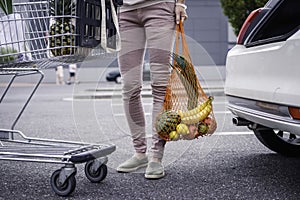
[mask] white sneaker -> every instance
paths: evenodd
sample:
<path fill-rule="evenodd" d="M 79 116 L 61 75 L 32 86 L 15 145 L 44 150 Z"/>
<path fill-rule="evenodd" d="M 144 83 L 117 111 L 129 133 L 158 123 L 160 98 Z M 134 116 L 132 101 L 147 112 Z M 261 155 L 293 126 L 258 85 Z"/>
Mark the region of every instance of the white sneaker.
<path fill-rule="evenodd" d="M 148 165 L 148 159 L 147 157 L 140 159 L 136 158 L 138 157 L 133 156 L 133 157 L 129 159 L 120 165 L 118 166 L 117 171 L 120 172 L 131 172 L 135 171 L 140 168 L 145 167 Z"/>
<path fill-rule="evenodd" d="M 150 179 L 157 179 L 161 178 L 165 176 L 164 169 L 163 165 L 159 162 L 149 162 L 148 167 L 146 169 L 145 178 Z"/>

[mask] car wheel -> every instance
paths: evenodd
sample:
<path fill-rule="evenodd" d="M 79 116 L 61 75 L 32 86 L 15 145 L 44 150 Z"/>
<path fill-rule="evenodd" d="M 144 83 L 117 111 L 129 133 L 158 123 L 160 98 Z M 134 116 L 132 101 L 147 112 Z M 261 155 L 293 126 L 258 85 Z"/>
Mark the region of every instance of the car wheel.
<path fill-rule="evenodd" d="M 119 84 L 122 83 L 122 79 L 121 76 L 117 76 L 115 80 L 115 82 Z"/>
<path fill-rule="evenodd" d="M 280 131 L 276 131 L 272 129 L 266 128 L 259 128 L 254 130 L 255 135 L 262 144 L 263 144 L 271 150 L 276 152 L 285 156 L 293 157 L 297 157 L 300 156 L 300 146 L 299 139 L 296 135 L 286 132 Z"/>

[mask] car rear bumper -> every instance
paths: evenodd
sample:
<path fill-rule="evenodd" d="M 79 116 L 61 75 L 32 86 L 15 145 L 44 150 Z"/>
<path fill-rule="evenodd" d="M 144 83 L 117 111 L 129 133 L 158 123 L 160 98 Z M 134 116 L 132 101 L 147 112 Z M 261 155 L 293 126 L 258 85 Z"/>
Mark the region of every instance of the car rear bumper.
<path fill-rule="evenodd" d="M 231 96 L 227 96 L 228 98 L 228 109 L 235 115 L 239 117 L 247 120 L 251 122 L 265 126 L 271 128 L 289 132 L 300 136 L 300 120 L 295 120 L 290 117 L 286 106 L 266 103 L 253 100 L 245 99 Z"/>

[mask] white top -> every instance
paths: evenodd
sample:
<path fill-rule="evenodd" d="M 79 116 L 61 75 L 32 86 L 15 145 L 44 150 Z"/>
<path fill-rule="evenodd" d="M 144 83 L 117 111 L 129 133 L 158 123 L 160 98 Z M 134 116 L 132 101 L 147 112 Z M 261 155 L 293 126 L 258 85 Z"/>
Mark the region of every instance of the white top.
<path fill-rule="evenodd" d="M 175 0 L 123 0 L 123 4 L 120 9 L 120 12 L 123 12 L 128 11 L 145 7 L 153 5 L 158 3 L 167 2 L 175 2 Z"/>
<path fill-rule="evenodd" d="M 69 64 L 69 72 L 74 73 L 75 73 L 77 69 L 77 65 L 75 64 Z"/>

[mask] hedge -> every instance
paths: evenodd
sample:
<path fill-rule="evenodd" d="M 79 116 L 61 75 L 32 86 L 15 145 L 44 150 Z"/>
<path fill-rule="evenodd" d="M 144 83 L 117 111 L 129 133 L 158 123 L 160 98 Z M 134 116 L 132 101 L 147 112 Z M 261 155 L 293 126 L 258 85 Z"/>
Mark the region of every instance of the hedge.
<path fill-rule="evenodd" d="M 223 9 L 224 14 L 227 16 L 229 21 L 233 28 L 236 35 L 238 35 L 239 31 L 241 28 L 248 15 L 254 10 L 260 7 L 262 7 L 266 4 L 268 0 L 219 0 L 221 1 L 221 5 Z"/>

